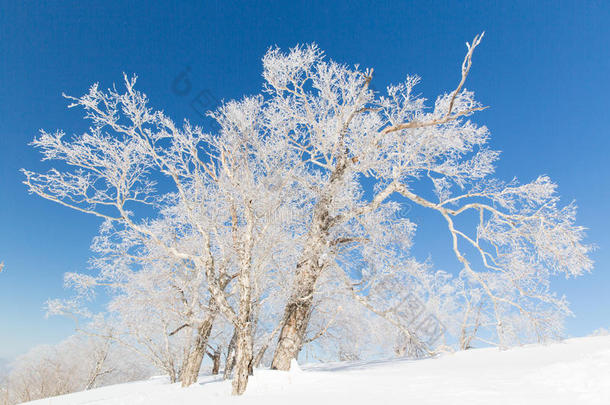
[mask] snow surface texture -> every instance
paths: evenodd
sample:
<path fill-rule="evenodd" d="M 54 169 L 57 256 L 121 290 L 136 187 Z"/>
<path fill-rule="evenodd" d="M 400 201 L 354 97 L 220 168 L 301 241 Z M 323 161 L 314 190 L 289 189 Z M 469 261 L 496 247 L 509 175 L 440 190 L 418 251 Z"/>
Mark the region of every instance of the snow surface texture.
<path fill-rule="evenodd" d="M 256 370 L 243 397 L 230 397 L 230 382 L 209 376 L 202 376 L 197 384 L 183 390 L 179 384 L 169 384 L 165 377 L 156 377 L 146 381 L 118 385 L 31 402 L 30 404 L 70 405 L 75 404 L 226 404 L 239 403 L 272 405 L 301 404 L 313 405 L 332 404 L 469 404 L 554 404 L 610 404 L 610 335 L 573 339 L 545 346 L 528 346 L 502 351 L 493 348 L 472 350 L 419 361 L 397 360 L 374 362 L 350 362 L 298 367 L 294 362 L 290 372 L 273 371 L 262 369 Z"/>

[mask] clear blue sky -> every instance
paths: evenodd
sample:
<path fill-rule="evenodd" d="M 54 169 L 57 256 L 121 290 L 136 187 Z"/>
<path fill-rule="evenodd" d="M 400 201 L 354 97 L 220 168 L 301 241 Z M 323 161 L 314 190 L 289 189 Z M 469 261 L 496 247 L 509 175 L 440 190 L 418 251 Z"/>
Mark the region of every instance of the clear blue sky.
<path fill-rule="evenodd" d="M 565 203 L 575 198 L 579 206 L 579 222 L 589 228 L 589 241 L 597 245 L 595 273 L 575 280 L 557 280 L 555 289 L 567 295 L 577 316 L 567 322 L 569 336 L 584 335 L 599 327 L 610 327 L 610 216 L 609 133 L 610 123 L 610 1 L 544 1 L 478 2 L 398 1 L 375 4 L 367 1 L 333 2 L 183 2 L 108 2 L 104 1 L 22 2 L 0 0 L 0 260 L 7 266 L 0 278 L 0 358 L 20 354 L 35 344 L 58 341 L 72 332 L 71 322 L 58 318 L 44 319 L 44 300 L 65 295 L 62 285 L 63 272 L 85 270 L 90 240 L 96 234 L 99 221 L 27 194 L 18 170 L 22 167 L 42 169 L 37 152 L 26 145 L 40 129 L 64 128 L 69 134 L 83 129 L 80 111 L 68 110 L 61 93 L 80 95 L 96 80 L 106 87 L 121 80 L 122 72 L 139 74 L 139 89 L 147 93 L 153 104 L 179 121 L 185 117 L 197 123 L 201 119 L 189 103 L 202 90 L 204 100 L 236 98 L 259 90 L 262 84 L 260 59 L 270 44 L 285 47 L 314 40 L 335 60 L 375 68 L 374 86 L 380 89 L 412 72 L 423 76 L 420 92 L 430 97 L 456 86 L 465 42 L 485 29 L 485 41 L 477 50 L 467 87 L 476 91 L 479 100 L 492 107 L 475 118 L 492 129 L 492 147 L 503 152 L 498 171 L 500 178 L 529 180 L 546 173 L 559 184 Z M 447 237 L 438 220 L 418 211 L 413 219 L 421 225 L 416 254 L 424 258 L 430 252 L 436 264 L 450 271 L 455 264 L 434 246 Z M 172 90 L 172 81 L 188 66 L 192 88 L 186 96 Z"/>

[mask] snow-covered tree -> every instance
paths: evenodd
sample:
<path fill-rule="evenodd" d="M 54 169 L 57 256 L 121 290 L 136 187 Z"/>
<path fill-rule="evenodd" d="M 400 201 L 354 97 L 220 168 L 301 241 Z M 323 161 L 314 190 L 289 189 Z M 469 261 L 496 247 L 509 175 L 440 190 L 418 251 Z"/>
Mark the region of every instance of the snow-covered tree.
<path fill-rule="evenodd" d="M 582 244 L 583 228 L 574 224 L 575 206 L 560 207 L 555 185 L 544 175 L 522 186 L 515 181 L 504 183 L 492 177 L 498 153 L 486 147 L 490 131 L 468 119 L 472 114 L 485 108 L 463 87 L 471 67 L 473 51 L 481 43 L 478 35 L 468 47 L 457 89 L 436 98 L 432 109 L 426 106 L 425 100 L 413 93 L 419 77 L 408 77 L 404 83 L 387 87 L 387 95 L 379 95 L 369 88 L 373 72 L 328 61 L 315 45 L 297 47 L 286 53 L 272 48 L 263 59 L 268 104 L 277 110 L 270 125 L 283 128 L 295 149 L 300 151 L 307 162 L 310 176 L 307 181 L 317 194 L 306 241 L 295 271 L 293 294 L 285 309 L 279 341 L 273 363 L 274 368 L 287 369 L 302 347 L 308 327 L 317 280 L 335 260 L 333 249 L 339 244 L 358 244 L 366 250 L 367 240 L 376 240 L 374 229 L 368 238 L 344 231 L 370 212 L 381 216 L 387 201 L 416 204 L 437 212 L 447 223 L 447 242 L 463 268 L 460 275 L 467 293 L 480 290 L 491 311 L 496 336 L 502 344 L 525 332 L 545 337 L 558 331 L 557 320 L 568 312 L 565 300 L 549 292 L 549 276 L 556 274 L 575 276 L 591 269 L 588 246 Z M 476 224 L 469 226 L 457 218 L 475 217 Z M 430 199 L 426 187 L 437 196 Z"/>
<path fill-rule="evenodd" d="M 147 98 L 133 88 L 136 79 L 126 80 L 126 91 L 123 95 L 111 90 L 104 94 L 94 85 L 86 96 L 73 99 L 73 105 L 82 105 L 93 124 L 88 133 L 65 140 L 62 132 L 50 133 L 44 132 L 32 143 L 43 151 L 44 158 L 64 161 L 69 167 L 63 171 L 54 169 L 43 175 L 24 170 L 30 191 L 71 208 L 100 217 L 132 232 L 146 245 L 154 245 L 174 260 L 183 262 L 200 278 L 204 276 L 207 290 L 221 314 L 237 327 L 234 389 L 237 394 L 244 391 L 252 359 L 252 294 L 255 278 L 252 272 L 266 270 L 278 253 L 279 244 L 291 240 L 295 230 L 291 223 L 303 218 L 294 214 L 300 210 L 302 195 L 293 187 L 297 183 L 299 166 L 291 164 L 297 154 L 288 147 L 289 140 L 279 131 L 263 132 L 262 98 L 256 97 L 228 103 L 213 114 L 221 129 L 217 135 L 209 135 L 186 123 L 181 130 L 160 112 L 154 112 L 147 105 Z M 145 210 L 141 205 L 165 208 L 169 199 L 174 213 L 162 211 L 165 217 L 173 216 L 175 229 L 170 233 L 157 229 L 137 214 Z M 153 188 L 160 175 L 166 175 L 174 187 L 173 193 L 160 195 Z M 173 235 L 194 239 L 197 244 L 174 245 Z M 236 285 L 227 291 L 226 284 L 233 280 Z"/>
<path fill-rule="evenodd" d="M 235 353 L 234 394 L 244 393 L 251 368 L 262 360 L 277 333 L 271 368 L 287 370 L 306 343 L 332 341 L 332 333 L 353 329 L 361 313 L 370 325 L 383 325 L 377 344 L 385 347 L 391 339 L 396 352 L 418 356 L 435 351 L 427 337 L 439 334 L 431 322 L 414 322 L 413 308 L 423 307 L 458 338 L 461 348 L 469 347 L 474 338 L 501 344 L 558 334 L 562 317 L 569 312 L 565 299 L 550 292 L 550 275 L 576 276 L 592 268 L 582 227 L 575 225 L 575 206 L 560 207 L 555 185 L 544 175 L 527 184 L 493 179 L 494 163 L 500 154 L 486 147 L 490 132 L 469 119 L 484 108 L 464 86 L 480 36 L 468 45 L 458 87 L 437 97 L 432 108 L 413 91 L 420 78 L 413 76 L 379 94 L 369 87 L 374 72 L 329 61 L 315 45 L 298 46 L 285 53 L 273 47 L 263 58 L 264 89 L 260 95 L 226 103 L 211 115 L 220 129 L 212 135 L 186 123 L 180 128 L 164 114 L 149 107 L 147 97 L 134 89 L 135 79 L 126 79 L 123 94 L 114 89 L 103 92 L 95 84 L 84 97 L 70 98 L 93 124 L 87 133 L 66 138 L 62 132 L 43 132 L 33 143 L 47 159 L 62 163 L 45 174 L 24 170 L 29 191 L 73 209 L 102 218 L 125 239 L 134 242 L 118 256 L 128 262 L 129 288 L 153 290 L 162 284 L 149 281 L 159 274 L 163 283 L 162 312 L 179 313 L 174 329 L 190 328 L 199 339 L 185 385 L 195 380 L 213 323 L 206 324 L 207 316 L 219 316 L 233 327 L 229 353 Z M 446 222 L 446 243 L 460 263 L 454 278 L 412 258 L 408 252 L 416 229 L 404 207 L 411 203 L 436 212 Z M 348 359 L 361 353 L 355 342 L 333 351 Z M 331 312 L 332 304 L 351 302 L 360 309 Z M 111 277 L 122 274 L 121 266 L 112 266 Z M 186 298 L 176 307 L 176 292 Z M 154 257 L 155 266 L 140 263 Z"/>
<path fill-rule="evenodd" d="M 153 310 L 158 314 L 152 319 L 164 321 L 161 334 L 163 345 L 159 346 L 166 355 L 157 358 L 164 358 L 162 364 L 166 364 L 172 375 L 180 379 L 184 386 L 190 385 L 196 380 L 207 346 L 207 342 L 218 314 L 213 298 L 208 293 L 204 275 L 192 262 L 175 258 L 157 245 L 139 237 L 139 233 L 124 229 L 117 230 L 109 224 L 96 239 L 92 249 L 98 254 L 94 262 L 99 272 L 92 285 L 108 285 L 115 296 L 109 307 L 118 319 L 125 320 L 136 316 L 133 321 L 122 325 L 130 325 L 133 332 L 142 333 L 148 326 L 151 315 L 144 312 Z M 200 241 L 179 233 L 183 224 L 178 224 L 170 208 L 166 208 L 164 217 L 150 222 L 147 226 L 167 245 L 178 249 L 193 250 Z"/>

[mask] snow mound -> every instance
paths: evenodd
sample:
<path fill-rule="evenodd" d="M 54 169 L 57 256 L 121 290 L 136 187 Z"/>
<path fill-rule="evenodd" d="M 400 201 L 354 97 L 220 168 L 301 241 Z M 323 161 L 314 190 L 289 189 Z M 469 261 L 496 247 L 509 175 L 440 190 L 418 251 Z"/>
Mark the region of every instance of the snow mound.
<path fill-rule="evenodd" d="M 230 382 L 213 376 L 201 377 L 197 384 L 185 389 L 180 388 L 179 384 L 169 384 L 165 378 L 154 378 L 146 381 L 118 385 L 31 402 L 30 404 L 68 405 L 83 404 L 133 405 L 182 404 L 186 405 L 208 403 L 221 405 L 239 403 L 272 405 L 299 404 L 405 404 L 535 404 L 610 404 L 610 336 L 576 338 L 546 346 L 534 345 L 502 351 L 495 349 L 480 349 L 443 355 L 437 358 L 417 361 L 402 360 L 338 363 L 300 367 L 294 362 L 292 372 L 285 372 L 262 369 L 256 370 L 244 397 L 230 397 Z"/>

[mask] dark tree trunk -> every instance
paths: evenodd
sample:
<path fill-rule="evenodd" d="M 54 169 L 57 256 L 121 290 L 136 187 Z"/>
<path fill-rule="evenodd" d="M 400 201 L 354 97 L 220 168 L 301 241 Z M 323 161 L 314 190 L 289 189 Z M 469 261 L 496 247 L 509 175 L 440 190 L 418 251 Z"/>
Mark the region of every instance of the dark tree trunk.
<path fill-rule="evenodd" d="M 183 388 L 194 384 L 197 380 L 203 359 L 205 355 L 208 341 L 213 325 L 215 314 L 209 314 L 204 321 L 200 325 L 197 330 L 197 334 L 195 342 L 187 357 L 185 358 L 181 373 L 181 382 Z"/>
<path fill-rule="evenodd" d="M 205 355 L 208 342 L 214 323 L 216 317 L 218 313 L 218 307 L 214 298 L 210 297 L 208 304 L 209 311 L 203 322 L 199 325 L 196 340 L 190 353 L 186 357 L 181 372 L 181 379 L 182 387 L 186 387 L 194 384 L 197 380 L 203 359 Z M 224 290 L 230 281 L 230 278 L 226 277 L 220 284 L 221 289 Z"/>
<path fill-rule="evenodd" d="M 227 379 L 230 378 L 234 366 L 235 354 L 235 343 L 237 338 L 236 335 L 237 331 L 235 330 L 232 337 L 227 350 L 227 354 L 225 362 L 225 367 L 223 375 L 223 379 Z"/>
<path fill-rule="evenodd" d="M 271 368 L 281 370 L 290 370 L 291 359 L 296 359 L 303 345 L 313 305 L 313 293 L 315 286 L 315 279 L 309 277 L 301 282 L 301 293 L 293 295 L 286 306 L 283 321 L 283 325 L 280 334 L 277 347 L 273 358 Z"/>
<path fill-rule="evenodd" d="M 211 357 L 213 362 L 212 373 L 214 375 L 218 375 L 219 373 L 221 361 L 221 348 L 219 347 L 213 352 Z"/>

